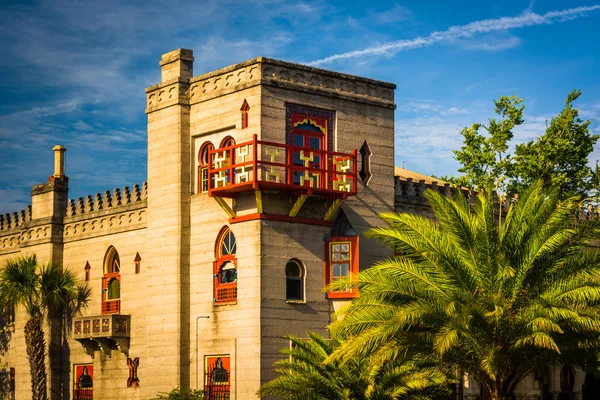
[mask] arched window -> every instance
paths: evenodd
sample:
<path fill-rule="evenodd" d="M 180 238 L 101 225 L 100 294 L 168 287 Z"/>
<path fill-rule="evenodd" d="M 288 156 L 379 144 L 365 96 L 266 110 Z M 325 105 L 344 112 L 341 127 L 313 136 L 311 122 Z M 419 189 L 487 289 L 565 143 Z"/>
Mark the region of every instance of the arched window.
<path fill-rule="evenodd" d="M 120 312 L 120 259 L 117 250 L 112 246 L 110 246 L 105 256 L 104 267 L 104 274 L 102 282 L 102 313 L 105 314 L 116 313 Z"/>
<path fill-rule="evenodd" d="M 235 140 L 230 136 L 226 136 L 222 141 L 220 145 L 220 148 L 224 148 L 229 147 L 235 145 Z"/>
<path fill-rule="evenodd" d="M 572 392 L 574 388 L 574 370 L 570 367 L 565 365 L 561 371 L 560 378 L 560 382 L 561 392 Z"/>
<path fill-rule="evenodd" d="M 214 303 L 220 303 L 235 302 L 237 299 L 237 260 L 236 255 L 237 245 L 235 236 L 228 227 L 224 227 L 221 231 L 217 239 L 215 250 L 214 275 Z"/>
<path fill-rule="evenodd" d="M 240 110 L 242 118 L 241 123 L 241 128 L 244 129 L 248 127 L 248 112 L 250 108 L 249 104 L 245 99 Z"/>
<path fill-rule="evenodd" d="M 204 193 L 208 192 L 209 184 L 208 167 L 210 163 L 209 155 L 209 151 L 214 148 L 211 142 L 205 142 L 201 147 L 198 156 L 198 193 Z"/>
<path fill-rule="evenodd" d="M 286 301 L 304 301 L 304 269 L 302 263 L 298 260 L 292 259 L 287 262 L 285 269 L 286 279 Z"/>

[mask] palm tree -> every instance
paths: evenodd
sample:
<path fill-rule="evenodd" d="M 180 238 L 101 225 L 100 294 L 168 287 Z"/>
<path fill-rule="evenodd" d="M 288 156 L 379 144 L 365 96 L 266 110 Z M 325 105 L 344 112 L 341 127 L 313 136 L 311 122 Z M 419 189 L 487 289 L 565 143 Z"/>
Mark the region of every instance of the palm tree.
<path fill-rule="evenodd" d="M 600 251 L 588 246 L 600 233 L 597 223 L 574 223 L 573 216 L 578 204 L 576 197 L 559 202 L 557 189 L 544 190 L 538 181 L 507 212 L 502 220 L 489 192 L 479 193 L 473 206 L 458 192 L 450 199 L 430 190 L 426 196 L 436 217 L 435 221 L 417 215 L 388 213 L 380 215 L 388 226 L 370 230 L 369 235 L 389 245 L 402 255 L 384 260 L 359 274 L 358 283 L 360 297 L 343 311 L 345 317 L 332 325 L 332 332 L 353 337 L 339 348 L 329 361 L 347 360 L 369 354 L 382 360 L 415 345 L 428 347 L 427 354 L 436 358 L 441 365 L 450 365 L 475 377 L 494 400 L 510 399 L 517 385 L 527 374 L 545 369 L 556 363 L 579 365 L 586 359 L 596 360 L 600 342 Z"/>
<path fill-rule="evenodd" d="M 449 381 L 444 372 L 427 364 L 399 358 L 378 366 L 369 356 L 358 357 L 343 364 L 336 362 L 325 364 L 324 362 L 342 342 L 339 338 L 326 339 L 315 333 L 307 332 L 308 338 L 304 339 L 293 336 L 288 336 L 291 346 L 280 351 L 288 357 L 275 363 L 275 372 L 281 376 L 264 384 L 257 393 L 258 396 L 280 396 L 285 400 L 361 400 L 430 399 L 432 395 L 446 393 Z"/>
<path fill-rule="evenodd" d="M 8 260 L 0 270 L 0 304 L 13 307 L 19 305 L 24 307 L 29 317 L 24 329 L 26 348 L 30 369 L 33 400 L 47 399 L 47 391 L 45 358 L 47 349 L 43 327 L 44 319 L 50 315 L 61 316 L 64 320 L 68 320 L 86 306 L 90 292 L 89 287 L 77 284 L 76 274 L 50 262 L 46 265 L 39 265 L 36 255 L 31 255 L 24 257 Z"/>

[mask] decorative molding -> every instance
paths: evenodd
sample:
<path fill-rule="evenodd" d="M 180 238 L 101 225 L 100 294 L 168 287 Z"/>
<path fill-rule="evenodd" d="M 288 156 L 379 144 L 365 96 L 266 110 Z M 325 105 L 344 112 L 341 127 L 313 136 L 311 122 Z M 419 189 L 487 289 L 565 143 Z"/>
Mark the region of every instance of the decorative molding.
<path fill-rule="evenodd" d="M 109 234 L 147 228 L 147 212 L 145 204 L 144 207 L 134 210 L 128 210 L 120 213 L 116 213 L 108 215 L 103 215 L 93 218 L 89 218 L 84 220 L 65 223 L 63 237 L 63 242 L 70 242 L 76 240 Z"/>
<path fill-rule="evenodd" d="M 188 93 L 189 85 L 189 80 L 180 78 L 178 78 L 150 87 L 146 89 L 147 99 L 147 106 L 145 111 L 147 114 L 176 104 L 189 105 Z"/>
<path fill-rule="evenodd" d="M 247 87 L 254 86 L 260 83 L 260 76 L 259 65 L 253 64 L 230 71 L 216 76 L 212 74 L 204 75 L 190 79 L 190 87 L 188 92 L 189 98 L 189 103 L 193 104 L 204 101 L 238 90 L 243 87 Z"/>
<path fill-rule="evenodd" d="M 189 79 L 189 89 L 186 94 L 190 105 L 209 100 L 233 92 L 261 84 L 348 99 L 354 101 L 382 106 L 388 108 L 395 108 L 394 99 L 395 84 L 340 73 L 277 60 L 261 57 Z M 148 105 L 147 112 L 153 111 L 163 100 L 159 99 L 157 91 L 165 91 L 172 90 L 168 82 L 145 89 L 148 94 Z"/>

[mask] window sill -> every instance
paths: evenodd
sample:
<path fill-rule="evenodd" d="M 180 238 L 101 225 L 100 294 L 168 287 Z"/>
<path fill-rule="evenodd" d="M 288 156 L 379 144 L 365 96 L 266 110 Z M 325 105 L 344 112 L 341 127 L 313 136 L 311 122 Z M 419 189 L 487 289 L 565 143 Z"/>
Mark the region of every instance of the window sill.
<path fill-rule="evenodd" d="M 360 293 L 344 292 L 330 293 L 332 292 L 325 294 L 325 298 L 330 299 L 349 299 L 358 298 Z"/>
<path fill-rule="evenodd" d="M 235 301 L 227 301 L 213 302 L 213 306 L 217 306 L 232 305 L 236 305 L 238 303 L 236 299 Z"/>
<path fill-rule="evenodd" d="M 306 304 L 306 301 L 304 300 L 286 300 L 286 303 L 289 304 Z"/>

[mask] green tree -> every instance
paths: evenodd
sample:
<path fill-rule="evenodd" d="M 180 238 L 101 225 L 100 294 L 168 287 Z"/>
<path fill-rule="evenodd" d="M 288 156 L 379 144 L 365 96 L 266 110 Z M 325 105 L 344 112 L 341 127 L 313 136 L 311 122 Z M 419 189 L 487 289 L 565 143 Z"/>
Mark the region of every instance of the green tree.
<path fill-rule="evenodd" d="M 518 203 L 511 205 L 502 223 L 496 217 L 490 190 L 480 191 L 473 208 L 457 191 L 452 200 L 430 190 L 425 194 L 435 214 L 435 221 L 416 215 L 387 213 L 381 215 L 388 226 L 370 230 L 369 235 L 400 251 L 402 255 L 381 261 L 358 275 L 359 297 L 344 310 L 344 318 L 331 324 L 332 333 L 351 337 L 330 358 L 331 362 L 346 361 L 367 355 L 383 360 L 417 345 L 427 347 L 426 354 L 436 358 L 441 365 L 450 365 L 475 377 L 495 400 L 510 400 L 516 386 L 527 374 L 557 363 L 580 365 L 587 359 L 596 359 L 600 341 L 600 250 L 586 246 L 600 234 L 598 224 L 586 223 L 574 224 L 570 217 L 579 205 L 576 197 L 558 201 L 559 188 L 544 189 L 543 183 L 538 181 L 522 195 Z"/>
<path fill-rule="evenodd" d="M 523 112 L 524 108 L 523 101 L 515 96 L 501 96 L 498 100 L 494 100 L 495 112 L 501 117 L 500 120 L 491 117 L 487 126 L 478 123 L 474 123 L 471 127 L 463 128 L 460 133 L 464 139 L 464 144 L 460 150 L 454 150 L 455 158 L 463 165 L 458 171 L 465 174 L 457 178 L 444 178 L 455 182 L 462 186 L 473 188 L 484 188 L 490 186 L 497 190 L 501 187 L 510 172 L 511 158 L 509 152 L 509 143 L 514 135 L 513 131 L 515 127 L 523 123 Z M 480 132 L 483 127 L 487 134 Z"/>
<path fill-rule="evenodd" d="M 287 336 L 291 343 L 291 347 L 280 350 L 288 357 L 275 363 L 275 371 L 279 377 L 263 385 L 257 392 L 257 396 L 280 396 L 285 400 L 359 400 L 430 399 L 433 395 L 446 393 L 449 381 L 443 370 L 433 368 L 431 364 L 404 359 L 398 355 L 384 364 L 377 364 L 368 354 L 357 357 L 345 363 L 335 362 L 325 364 L 324 362 L 343 341 L 334 337 L 330 341 L 315 333 L 307 332 L 308 340 L 292 336 Z"/>
<path fill-rule="evenodd" d="M 455 158 L 461 165 L 458 171 L 464 174 L 458 177 L 446 177 L 442 179 L 475 189 L 485 188 L 490 185 L 497 191 L 513 194 L 521 192 L 534 181 L 541 179 L 547 187 L 552 186 L 559 187 L 564 197 L 577 194 L 588 195 L 600 184 L 600 168 L 591 168 L 588 164 L 588 158 L 600 136 L 589 133 L 590 120 L 584 121 L 579 118 L 579 110 L 573 107 L 573 102 L 581 96 L 581 90 L 573 90 L 567 97 L 564 109 L 547 124 L 546 132 L 534 141 L 515 145 L 513 154 L 510 150 L 515 128 L 523 123 L 523 99 L 504 96 L 495 101 L 495 112 L 501 116 L 500 120 L 490 119 L 488 126 L 476 123 L 460 132 L 464 139 L 461 150 L 454 150 Z"/>
<path fill-rule="evenodd" d="M 83 308 L 87 306 L 90 290 L 87 286 L 77 284 L 76 274 L 50 262 L 45 265 L 40 265 L 35 255 L 7 260 L 0 270 L 0 303 L 9 306 L 23 306 L 29 317 L 24 329 L 27 356 L 30 368 L 32 391 L 32 398 L 36 400 L 47 399 L 47 376 L 45 360 L 47 349 L 43 327 L 44 320 L 50 315 L 59 317 L 59 321 L 48 321 L 52 323 L 63 323 L 68 321 Z"/>
<path fill-rule="evenodd" d="M 508 188 L 509 192 L 516 193 L 520 192 L 535 180 L 542 179 L 546 185 L 559 187 L 565 196 L 580 194 L 584 196 L 596 188 L 598 184 L 598 166 L 595 170 L 588 165 L 588 156 L 592 153 L 594 145 L 597 141 L 600 135 L 591 135 L 588 130 L 592 120 L 584 121 L 580 119 L 578 109 L 574 108 L 572 103 L 582 94 L 580 90 L 574 90 L 567 96 L 565 108 L 555 117 L 550 122 L 545 133 L 534 141 L 517 145 L 515 149 L 513 165 L 511 172 L 512 179 Z"/>
<path fill-rule="evenodd" d="M 185 389 L 182 390 L 178 388 L 174 388 L 168 393 L 161 394 L 153 400 L 201 400 L 205 398 L 203 390 Z"/>

